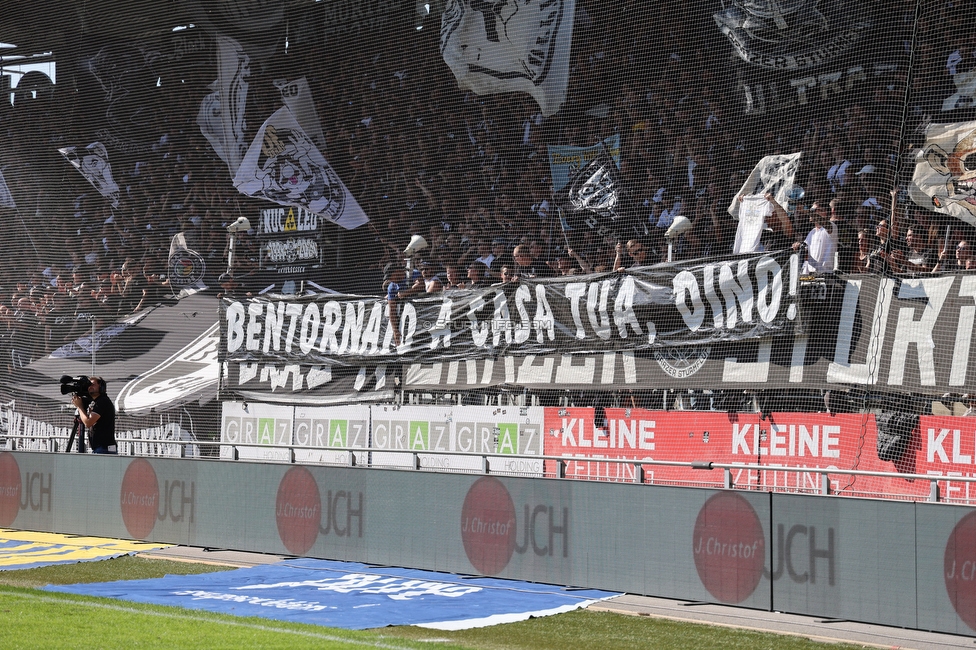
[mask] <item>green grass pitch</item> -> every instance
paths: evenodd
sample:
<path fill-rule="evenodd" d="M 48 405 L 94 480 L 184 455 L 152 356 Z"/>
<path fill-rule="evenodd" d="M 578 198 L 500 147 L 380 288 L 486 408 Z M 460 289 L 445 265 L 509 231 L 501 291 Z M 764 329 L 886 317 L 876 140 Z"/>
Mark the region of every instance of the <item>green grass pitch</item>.
<path fill-rule="evenodd" d="M 233 616 L 38 590 L 43 585 L 155 578 L 168 574 L 189 574 L 225 570 L 229 567 L 126 556 L 110 560 L 0 572 L 0 647 L 7 649 L 72 648 L 84 649 L 185 648 L 299 648 L 407 650 L 417 648 L 500 650 L 563 650 L 576 647 L 612 650 L 670 648 L 740 648 L 752 650 L 826 647 L 821 643 L 803 638 L 604 612 L 579 611 L 516 623 L 448 633 L 416 627 L 396 627 L 362 632 Z"/>

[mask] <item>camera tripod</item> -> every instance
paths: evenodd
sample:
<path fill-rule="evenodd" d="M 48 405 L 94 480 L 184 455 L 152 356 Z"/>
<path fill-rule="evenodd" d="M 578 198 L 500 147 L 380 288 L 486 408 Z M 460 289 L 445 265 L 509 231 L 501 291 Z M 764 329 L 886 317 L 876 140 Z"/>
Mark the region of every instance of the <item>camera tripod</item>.
<path fill-rule="evenodd" d="M 77 449 L 78 453 L 86 453 L 85 438 L 85 426 L 76 410 L 70 435 L 65 449 L 65 453 L 70 453 L 72 445 L 77 437 Z"/>

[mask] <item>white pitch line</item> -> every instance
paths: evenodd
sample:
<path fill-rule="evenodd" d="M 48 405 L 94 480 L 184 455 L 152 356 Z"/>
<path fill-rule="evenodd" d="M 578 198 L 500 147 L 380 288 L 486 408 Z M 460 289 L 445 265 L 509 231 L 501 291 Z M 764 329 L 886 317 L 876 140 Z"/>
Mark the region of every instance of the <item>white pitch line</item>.
<path fill-rule="evenodd" d="M 74 605 L 106 609 L 115 611 L 182 620 L 213 623 L 265 631 L 286 633 L 325 640 L 387 650 L 409 650 L 409 646 L 400 646 L 362 640 L 352 639 L 317 633 L 263 625 L 204 617 L 169 613 L 102 603 L 77 600 L 70 598 L 60 598 L 27 593 L 15 592 L 0 588 L 0 595 L 41 601 L 59 604 L 69 603 Z"/>

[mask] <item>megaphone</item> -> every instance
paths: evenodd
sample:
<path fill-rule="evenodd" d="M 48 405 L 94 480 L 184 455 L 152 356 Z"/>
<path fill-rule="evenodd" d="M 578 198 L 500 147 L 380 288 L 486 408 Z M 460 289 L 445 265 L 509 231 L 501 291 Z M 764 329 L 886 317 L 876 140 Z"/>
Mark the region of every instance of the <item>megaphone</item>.
<path fill-rule="evenodd" d="M 428 247 L 428 243 L 424 237 L 420 235 L 413 235 L 408 245 L 403 252 L 407 256 L 411 256 Z"/>
<path fill-rule="evenodd" d="M 251 229 L 251 226 L 248 219 L 242 216 L 226 227 L 226 230 L 231 233 L 241 232 L 245 232 Z"/>
<path fill-rule="evenodd" d="M 675 238 L 692 227 L 692 222 L 687 217 L 679 215 L 674 217 L 671 225 L 665 233 L 665 237 L 669 239 Z"/>

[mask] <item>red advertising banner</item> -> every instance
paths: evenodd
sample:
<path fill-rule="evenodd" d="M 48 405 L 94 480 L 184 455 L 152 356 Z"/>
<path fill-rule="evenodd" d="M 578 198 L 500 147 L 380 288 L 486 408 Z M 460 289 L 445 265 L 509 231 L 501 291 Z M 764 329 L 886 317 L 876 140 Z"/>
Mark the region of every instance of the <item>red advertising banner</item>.
<path fill-rule="evenodd" d="M 546 408 L 545 413 L 545 455 L 567 457 L 566 474 L 568 478 L 633 482 L 638 466 L 642 466 L 648 483 L 715 487 L 723 482 L 721 471 L 639 464 L 645 460 L 760 465 L 770 469 L 733 469 L 732 479 L 737 488 L 811 492 L 820 489 L 820 473 L 778 470 L 774 467 L 857 470 L 946 476 L 939 484 L 943 500 L 968 503 L 976 502 L 976 486 L 952 480 L 952 476 L 976 476 L 976 418 L 922 416 L 901 458 L 891 463 L 877 458 L 877 423 L 874 414 L 772 413 L 764 420 L 759 414 L 691 411 L 652 411 L 640 409 L 605 408 L 605 421 L 594 423 L 594 408 Z M 929 497 L 930 482 L 892 477 L 848 476 L 830 475 L 830 490 L 835 493 L 866 496 Z M 545 473 L 555 473 L 555 462 L 549 460 Z M 631 460 L 635 463 L 610 463 L 608 459 Z"/>

